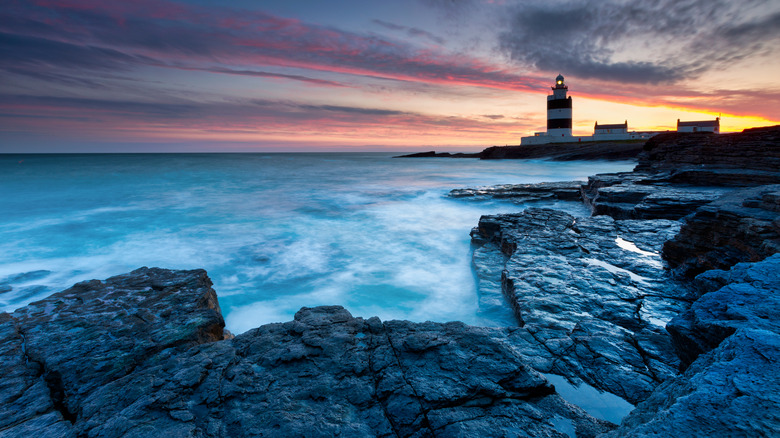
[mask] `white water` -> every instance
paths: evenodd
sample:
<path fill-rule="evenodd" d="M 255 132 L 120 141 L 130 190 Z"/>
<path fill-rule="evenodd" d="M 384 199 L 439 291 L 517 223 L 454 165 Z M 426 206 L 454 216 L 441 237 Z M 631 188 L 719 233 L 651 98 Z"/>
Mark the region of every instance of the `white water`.
<path fill-rule="evenodd" d="M 118 154 L 114 155 L 0 155 L 0 310 L 10 311 L 83 280 L 102 279 L 144 266 L 178 269 L 205 268 L 214 282 L 229 329 L 237 334 L 264 323 L 290 320 L 301 306 L 340 304 L 357 316 L 436 321 L 458 320 L 477 325 L 501 325 L 505 322 L 479 317 L 475 282 L 471 267 L 470 229 L 477 224 L 480 215 L 516 211 L 521 208 L 507 201 L 475 202 L 444 197 L 452 188 L 549 181 L 582 180 L 594 173 L 630 170 L 632 163 L 446 159 L 393 159 L 387 154 Z M 557 206 L 585 214 L 576 203 L 561 203 Z"/>

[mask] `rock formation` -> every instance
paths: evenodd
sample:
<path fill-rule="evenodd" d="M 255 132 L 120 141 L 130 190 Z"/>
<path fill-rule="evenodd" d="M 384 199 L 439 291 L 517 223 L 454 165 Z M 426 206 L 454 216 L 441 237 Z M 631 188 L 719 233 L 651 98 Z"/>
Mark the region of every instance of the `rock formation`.
<path fill-rule="evenodd" d="M 174 271 L 144 268 L 109 280 L 85 282 L 0 318 L 0 437 L 56 436 L 296 436 L 319 437 L 346 436 L 495 436 L 510 435 L 563 437 L 566 431 L 590 438 L 615 426 L 597 419 L 563 400 L 545 378 L 526 365 L 511 343 L 511 330 L 470 327 L 460 323 L 416 323 L 355 318 L 339 306 L 300 309 L 292 322 L 266 325 L 228 340 L 212 286 L 204 271 Z"/>
<path fill-rule="evenodd" d="M 667 242 L 664 247 L 664 256 L 675 267 L 689 277 L 710 269 L 726 269 L 741 261 L 759 261 L 780 251 L 780 185 L 770 185 L 734 191 L 700 208 L 685 221 L 678 236 Z"/>
<path fill-rule="evenodd" d="M 676 233 L 679 226 L 677 222 L 661 220 L 647 221 L 617 221 L 607 216 L 578 218 L 556 210 L 532 208 L 518 214 L 483 216 L 473 234 L 474 241 L 497 246 L 507 257 L 502 275 L 503 291 L 521 327 L 517 333 L 520 350 L 537 371 L 563 375 L 575 382 L 582 380 L 595 387 L 615 394 L 633 403 L 644 400 L 658 384 L 675 374 L 678 363 L 671 340 L 664 330 L 665 323 L 687 307 L 686 289 L 671 279 L 663 269 L 660 253 L 662 242 Z"/>
<path fill-rule="evenodd" d="M 732 135 L 664 135 L 649 141 L 634 173 L 595 175 L 581 189 L 582 200 L 592 209 L 593 217 L 579 219 L 553 210 L 529 209 L 519 214 L 483 217 L 472 235 L 481 252 L 492 246 L 504 253 L 503 290 L 521 327 L 518 348 L 534 368 L 576 378 L 640 404 L 608 437 L 695 436 L 772 436 L 780 427 L 780 381 L 776 372 L 780 359 L 780 333 L 778 329 L 780 278 L 780 242 L 780 185 L 759 185 L 780 182 L 780 126 Z M 450 196 L 502 196 L 515 193 L 521 201 L 546 199 L 543 195 L 528 196 L 534 188 L 503 186 L 453 192 Z M 657 263 L 654 271 L 640 261 Z M 629 303 L 637 303 L 637 312 L 631 313 Z M 628 253 L 626 242 L 635 244 Z"/>
<path fill-rule="evenodd" d="M 548 159 L 560 161 L 591 160 L 630 160 L 636 158 L 643 150 L 644 142 L 640 140 L 631 140 L 627 141 L 605 141 L 574 143 L 566 143 L 519 146 L 495 146 L 489 147 L 477 153 L 453 153 L 429 151 L 398 156 L 394 158 L 465 158 L 494 159 Z"/>
<path fill-rule="evenodd" d="M 504 199 L 509 199 L 517 203 L 524 203 L 533 201 L 550 200 L 556 200 L 579 201 L 580 197 L 581 183 L 574 181 L 569 182 L 551 182 L 535 184 L 511 184 L 477 188 L 454 189 L 449 193 L 449 197 L 456 198 L 487 199 L 489 198 Z"/>

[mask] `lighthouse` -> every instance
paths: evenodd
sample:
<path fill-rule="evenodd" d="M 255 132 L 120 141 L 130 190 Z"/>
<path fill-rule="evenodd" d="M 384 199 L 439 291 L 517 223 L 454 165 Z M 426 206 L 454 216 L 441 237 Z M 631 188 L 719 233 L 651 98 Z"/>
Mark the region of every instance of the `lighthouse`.
<path fill-rule="evenodd" d="M 555 137 L 563 139 L 572 136 L 572 101 L 571 97 L 567 97 L 568 88 L 565 84 L 563 75 L 559 74 L 555 80 L 555 84 L 552 88 L 553 94 L 547 96 L 547 134 L 553 142 Z"/>
<path fill-rule="evenodd" d="M 603 124 L 595 123 L 594 136 L 572 136 L 572 98 L 567 96 L 568 88 L 564 81 L 563 75 L 559 74 L 555 79 L 555 83 L 552 87 L 552 94 L 547 96 L 547 132 L 534 132 L 533 136 L 521 137 L 521 145 L 532 145 L 597 141 L 645 140 L 661 132 L 659 131 L 628 131 L 628 124 L 627 120 L 622 124 Z M 678 122 L 678 132 L 686 129 L 718 132 L 719 126 L 719 118 L 714 121 L 696 122 Z"/>

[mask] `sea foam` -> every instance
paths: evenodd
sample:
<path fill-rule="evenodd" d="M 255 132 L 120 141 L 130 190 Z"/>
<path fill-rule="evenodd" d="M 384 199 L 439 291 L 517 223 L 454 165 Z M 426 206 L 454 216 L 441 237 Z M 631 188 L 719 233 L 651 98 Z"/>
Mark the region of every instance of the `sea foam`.
<path fill-rule="evenodd" d="M 446 197 L 449 189 L 499 184 L 584 179 L 592 173 L 630 170 L 631 162 L 484 161 L 472 159 L 392 159 L 389 154 L 149 154 L 0 156 L 0 212 L 0 310 L 10 311 L 82 280 L 102 279 L 144 266 L 184 269 L 205 268 L 214 282 L 229 329 L 237 334 L 265 323 L 289 320 L 301 306 L 341 304 L 357 316 L 418 321 L 459 320 L 476 325 L 504 325 L 507 321 L 490 319 L 491 312 L 480 312 L 471 260 L 470 231 L 481 215 L 517 211 L 524 207 L 500 200 L 477 202 Z M 559 202 L 555 205 L 581 215 L 587 213 L 579 204 Z"/>

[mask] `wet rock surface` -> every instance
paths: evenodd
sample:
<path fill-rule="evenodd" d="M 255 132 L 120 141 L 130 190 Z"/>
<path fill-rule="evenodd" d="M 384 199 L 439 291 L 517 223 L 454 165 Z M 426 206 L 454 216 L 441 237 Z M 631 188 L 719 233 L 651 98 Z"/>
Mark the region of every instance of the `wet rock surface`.
<path fill-rule="evenodd" d="M 676 373 L 678 362 L 671 340 L 664 330 L 665 323 L 688 306 L 688 292 L 664 271 L 660 255 L 661 243 L 675 234 L 679 226 L 677 222 L 663 220 L 645 221 L 617 221 L 607 216 L 580 218 L 555 210 L 530 208 L 520 214 L 484 216 L 472 234 L 474 240 L 497 245 L 507 258 L 502 275 L 503 291 L 522 329 L 515 333 L 520 350 L 537 370 L 565 376 L 575 382 L 582 380 L 595 387 L 615 394 L 633 403 L 643 400 L 660 383 Z"/>
<path fill-rule="evenodd" d="M 43 428 L 55 436 L 83 416 L 82 409 L 84 402 L 97 388 L 125 377 L 160 351 L 168 349 L 183 349 L 225 337 L 224 324 L 215 293 L 204 270 L 174 271 L 143 268 L 129 274 L 110 278 L 105 281 L 94 280 L 77 284 L 71 288 L 29 305 L 11 314 L 2 314 L 3 381 L 0 397 L 5 415 L 0 415 L 0 436 L 24 436 L 27 431 Z"/>
<path fill-rule="evenodd" d="M 607 215 L 617 219 L 665 219 L 676 220 L 694 212 L 700 207 L 717 199 L 734 189 L 729 187 L 683 184 L 673 183 L 673 172 L 632 172 L 628 173 L 602 174 L 589 177 L 587 184 L 582 186 L 582 199 L 591 209 L 593 215 Z"/>
<path fill-rule="evenodd" d="M 609 437 L 664 437 L 668 436 L 703 437 L 775 437 L 780 425 L 780 380 L 776 369 L 780 361 L 780 337 L 775 333 L 758 330 L 740 329 L 716 348 L 698 359 L 680 375 L 668 380 L 658 387 L 652 395 L 625 418 L 619 429 L 604 436 Z"/>
<path fill-rule="evenodd" d="M 10 314 L 0 314 L 0 410 L 0 436 L 390 436 L 493 436 L 564 437 L 567 430 L 580 436 L 594 436 L 615 427 L 610 423 L 596 419 L 563 400 L 545 378 L 526 365 L 513 346 L 511 330 L 472 327 L 459 323 L 417 323 L 356 318 L 339 306 L 300 309 L 292 322 L 266 325 L 228 340 L 214 293 L 204 271 L 170 271 L 146 268 L 104 281 L 86 282 Z"/>
<path fill-rule="evenodd" d="M 510 199 L 517 203 L 522 203 L 535 201 L 550 200 L 580 201 L 580 191 L 581 183 L 574 181 L 568 182 L 551 182 L 535 184 L 512 184 L 475 188 L 455 189 L 450 192 L 448 196 L 454 198 L 483 199 Z"/>

